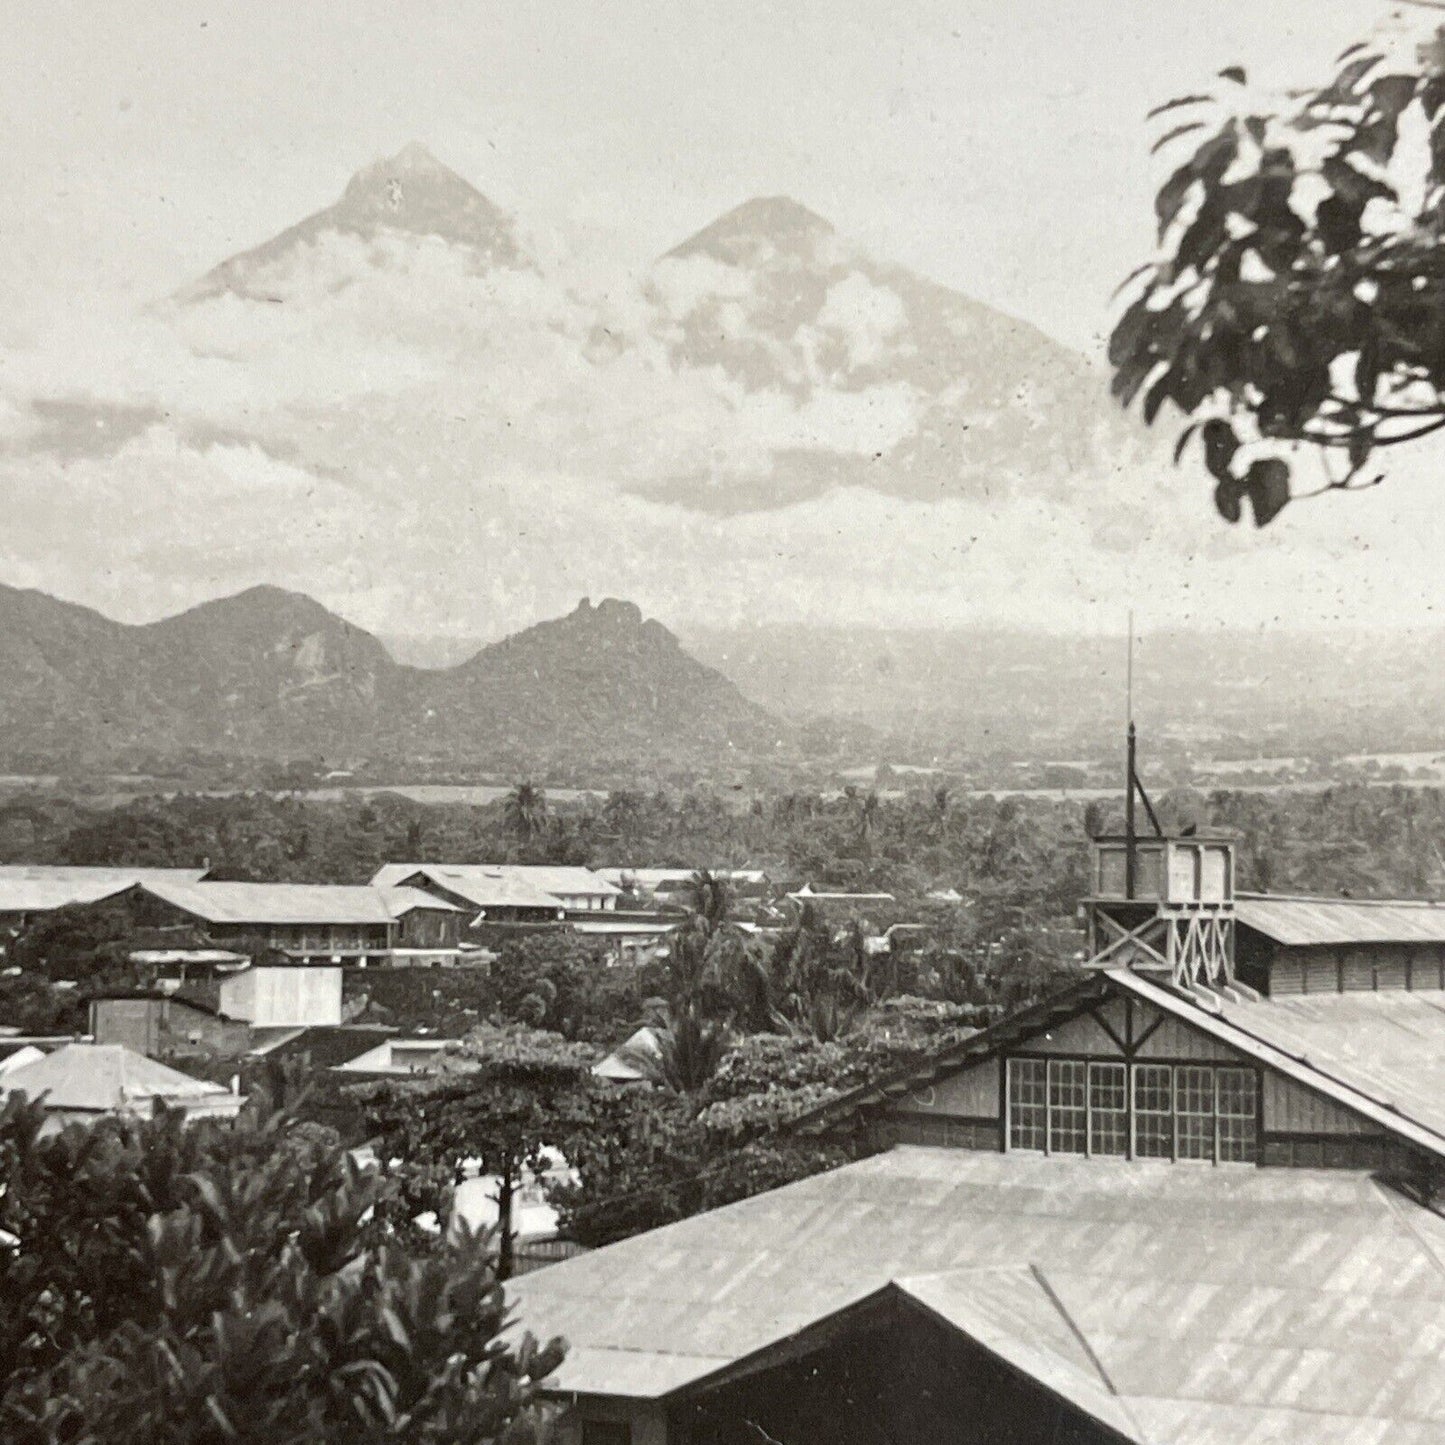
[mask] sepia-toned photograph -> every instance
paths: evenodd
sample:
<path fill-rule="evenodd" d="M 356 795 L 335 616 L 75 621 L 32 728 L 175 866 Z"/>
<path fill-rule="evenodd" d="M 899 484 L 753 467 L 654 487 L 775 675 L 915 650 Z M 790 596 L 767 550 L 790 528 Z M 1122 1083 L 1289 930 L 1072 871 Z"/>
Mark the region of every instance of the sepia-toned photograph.
<path fill-rule="evenodd" d="M 712 7 L 656 0 L 0 1 L 8 44 L 0 192 L 0 1441 L 7 1445 L 1445 1445 L 1445 0 L 735 0 Z"/>

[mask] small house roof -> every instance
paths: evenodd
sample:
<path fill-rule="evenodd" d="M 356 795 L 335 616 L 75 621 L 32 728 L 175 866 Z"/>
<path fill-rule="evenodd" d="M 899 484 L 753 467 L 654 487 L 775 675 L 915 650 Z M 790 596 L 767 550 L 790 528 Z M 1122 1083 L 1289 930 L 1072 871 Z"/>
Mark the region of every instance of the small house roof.
<path fill-rule="evenodd" d="M 80 1112 L 106 1112 L 157 1099 L 181 1103 L 231 1094 L 221 1085 L 193 1078 L 121 1045 L 70 1043 L 31 1063 L 9 1071 L 0 1080 L 0 1089 L 7 1093 L 23 1092 L 33 1099 L 45 1093 L 49 1108 Z"/>
<path fill-rule="evenodd" d="M 404 883 L 415 875 L 423 874 L 439 882 L 444 877 L 452 881 L 443 885 L 460 892 L 457 883 L 472 880 L 472 885 L 481 888 L 494 887 L 497 879 L 505 877 L 524 881 L 534 889 L 548 895 L 551 906 L 557 906 L 557 895 L 615 896 L 622 890 L 588 868 L 557 865 L 417 863 L 387 863 L 380 868 L 371 880 L 374 885 L 389 886 Z"/>
<path fill-rule="evenodd" d="M 634 1032 L 624 1043 L 593 1067 L 592 1075 L 614 1082 L 624 1083 L 641 1081 L 649 1076 L 630 1056 L 643 1056 L 659 1058 L 661 1053 L 656 1030 L 649 1026 L 643 1026 Z"/>
<path fill-rule="evenodd" d="M 886 892 L 855 892 L 814 890 L 810 884 L 806 884 L 800 889 L 786 895 L 788 899 L 798 901 L 872 903 L 883 902 L 897 902 L 894 894 Z"/>

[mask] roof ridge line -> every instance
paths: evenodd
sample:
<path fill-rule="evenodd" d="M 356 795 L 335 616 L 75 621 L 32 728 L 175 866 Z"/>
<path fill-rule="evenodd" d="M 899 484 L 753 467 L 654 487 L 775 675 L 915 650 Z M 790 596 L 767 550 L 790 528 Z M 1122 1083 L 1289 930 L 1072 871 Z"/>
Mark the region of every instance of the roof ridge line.
<path fill-rule="evenodd" d="M 1106 1368 L 1081 1328 L 1039 1266 L 1031 1261 L 1027 1267 L 1056 1310 L 1062 1318 L 1085 1353 L 1111 1395 L 1122 1402 L 1124 1398 L 1116 1386 Z"/>
<path fill-rule="evenodd" d="M 1393 1191 L 1388 1189 L 1377 1179 L 1371 1176 L 1369 1182 L 1381 1196 L 1387 1207 L 1404 1229 L 1409 1232 L 1436 1271 L 1445 1279 L 1445 1259 L 1415 1225 L 1403 1208 L 1403 1200 Z"/>
<path fill-rule="evenodd" d="M 1430 909 L 1445 909 L 1445 901 L 1429 898 L 1366 898 L 1337 895 L 1284 894 L 1237 891 L 1234 896 L 1236 901 L 1298 903 L 1317 903 L 1367 907 L 1416 907 Z"/>

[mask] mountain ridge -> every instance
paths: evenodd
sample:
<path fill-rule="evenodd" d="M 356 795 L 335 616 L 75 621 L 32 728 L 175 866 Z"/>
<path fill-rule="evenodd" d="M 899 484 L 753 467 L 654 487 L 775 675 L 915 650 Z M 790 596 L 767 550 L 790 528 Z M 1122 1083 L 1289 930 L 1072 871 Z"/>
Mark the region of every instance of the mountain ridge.
<path fill-rule="evenodd" d="M 253 587 L 148 623 L 128 624 L 46 594 L 0 586 L 0 725 L 12 749 L 33 754 L 117 756 L 129 750 L 195 751 L 275 758 L 403 756 L 416 759 L 549 758 L 583 749 L 613 759 L 666 759 L 720 749 L 741 754 L 777 747 L 789 731 L 719 673 L 692 658 L 668 629 L 630 603 L 609 599 L 533 625 L 446 669 L 424 670 L 397 663 L 379 640 L 305 594 L 272 586 Z"/>

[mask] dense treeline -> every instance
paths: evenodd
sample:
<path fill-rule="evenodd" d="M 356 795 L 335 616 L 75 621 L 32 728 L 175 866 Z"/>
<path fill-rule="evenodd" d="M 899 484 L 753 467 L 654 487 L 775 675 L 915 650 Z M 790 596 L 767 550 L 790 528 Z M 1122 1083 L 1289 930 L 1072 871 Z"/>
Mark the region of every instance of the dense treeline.
<path fill-rule="evenodd" d="M 785 880 L 838 888 L 884 888 L 908 898 L 940 886 L 1029 902 L 1048 916 L 1065 915 L 1085 890 L 1087 836 L 1120 825 L 1116 805 L 1035 797 L 957 795 L 923 788 L 896 798 L 858 789 L 832 796 L 793 793 L 743 800 L 707 790 L 675 795 L 618 791 L 595 803 L 550 808 L 544 795 L 523 785 L 509 799 L 487 807 L 421 804 L 390 794 L 334 803 L 258 794 L 141 799 L 111 810 L 43 794 L 16 795 L 0 803 L 0 862 L 181 865 L 209 863 L 218 878 L 360 883 L 385 860 L 522 861 L 718 868 L 751 864 Z M 1415 895 L 1439 886 L 1445 871 L 1445 790 L 1429 787 L 1344 785 L 1316 791 L 1172 793 L 1156 801 L 1166 824 L 1224 829 L 1239 837 L 1240 887 L 1297 892 Z"/>

